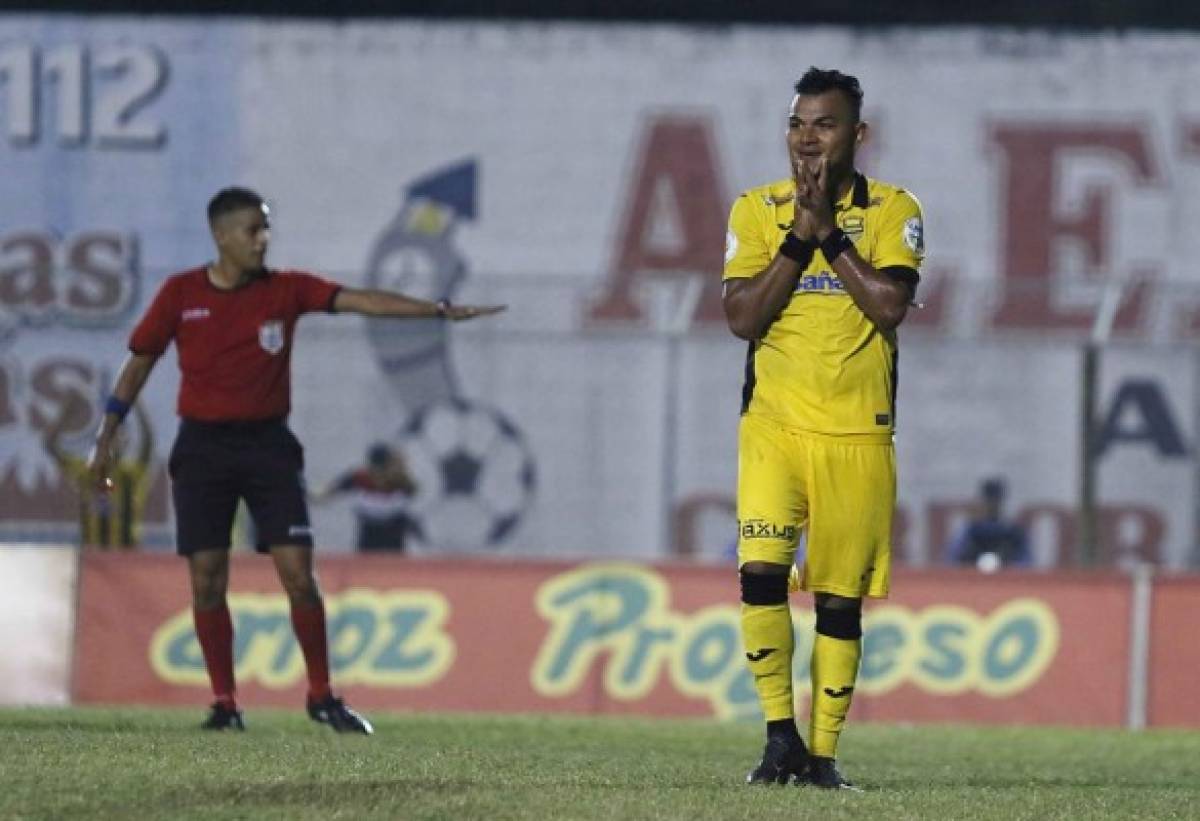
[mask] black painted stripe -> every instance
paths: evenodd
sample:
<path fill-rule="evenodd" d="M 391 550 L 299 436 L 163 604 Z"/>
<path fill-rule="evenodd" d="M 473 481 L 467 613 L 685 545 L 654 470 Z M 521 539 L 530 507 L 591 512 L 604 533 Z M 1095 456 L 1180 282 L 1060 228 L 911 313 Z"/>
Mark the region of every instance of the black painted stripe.
<path fill-rule="evenodd" d="M 744 381 L 742 391 L 742 396 L 741 413 L 745 414 L 748 410 L 752 398 L 756 383 L 756 378 L 754 366 L 754 358 L 756 350 L 756 343 L 752 340 L 748 345 L 744 375 Z"/>

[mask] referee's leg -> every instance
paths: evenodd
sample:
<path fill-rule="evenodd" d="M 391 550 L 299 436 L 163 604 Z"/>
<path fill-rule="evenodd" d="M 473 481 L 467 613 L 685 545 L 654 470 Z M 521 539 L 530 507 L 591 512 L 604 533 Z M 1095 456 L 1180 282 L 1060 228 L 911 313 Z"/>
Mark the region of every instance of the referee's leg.
<path fill-rule="evenodd" d="M 318 703 L 331 698 L 331 689 L 326 621 L 323 599 L 313 570 L 313 548 L 301 545 L 272 545 L 270 552 L 281 583 L 289 599 L 291 618 L 295 634 L 305 659 L 309 687 L 307 697 L 308 703 Z"/>
<path fill-rule="evenodd" d="M 193 621 L 208 673 L 214 697 L 214 712 L 206 726 L 215 721 L 223 726 L 213 725 L 212 729 L 223 729 L 236 715 L 239 725 L 241 716 L 237 713 L 233 647 L 234 633 L 231 615 L 226 600 L 229 575 L 229 548 L 200 550 L 186 554 L 188 562 L 192 594 Z"/>
<path fill-rule="evenodd" d="M 193 621 L 214 695 L 214 702 L 210 716 L 202 726 L 209 729 L 242 728 L 241 716 L 237 709 L 233 651 L 234 637 L 232 618 L 226 600 L 229 575 L 229 537 L 237 501 L 236 489 L 230 481 L 229 466 L 223 457 L 225 452 L 212 432 L 185 421 L 181 425 L 168 462 L 176 520 L 176 551 L 187 559 L 192 597 Z"/>
<path fill-rule="evenodd" d="M 292 624 L 305 661 L 308 678 L 307 711 L 311 718 L 332 727 L 335 731 L 368 734 L 374 732 L 370 722 L 333 696 L 331 687 L 326 617 L 322 596 L 314 573 L 312 535 L 302 477 L 303 449 L 292 433 L 281 424 L 258 439 L 245 467 L 245 497 L 255 521 L 261 548 L 269 550 L 282 585 L 289 599 Z"/>
<path fill-rule="evenodd" d="M 342 698 L 335 698 L 331 690 L 326 619 L 323 601 L 313 570 L 312 549 L 309 545 L 271 545 L 270 551 L 281 582 L 289 598 L 293 628 L 305 659 L 309 683 L 306 706 L 309 717 L 320 723 L 327 724 L 339 733 L 360 733 L 366 735 L 373 733 L 373 727 L 367 719 L 346 705 Z"/>

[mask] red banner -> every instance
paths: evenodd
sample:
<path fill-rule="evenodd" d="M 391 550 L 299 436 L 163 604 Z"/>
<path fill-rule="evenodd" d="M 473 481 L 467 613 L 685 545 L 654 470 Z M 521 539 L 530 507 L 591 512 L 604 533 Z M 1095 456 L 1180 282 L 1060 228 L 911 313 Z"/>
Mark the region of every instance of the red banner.
<path fill-rule="evenodd" d="M 336 688 L 357 706 L 370 709 L 564 712 L 757 718 L 759 706 L 741 650 L 737 577 L 731 568 L 707 567 L 353 557 L 320 560 Z M 892 599 L 867 605 L 862 669 L 853 710 L 857 719 L 1120 726 L 1128 714 L 1131 584 L 1124 576 L 941 570 L 897 575 Z M 82 569 L 73 697 L 80 703 L 202 704 L 210 691 L 192 625 L 186 567 L 172 556 L 86 554 Z M 239 698 L 248 705 L 300 706 L 305 682 L 302 657 L 292 635 L 287 602 L 269 561 L 251 556 L 234 557 L 229 602 L 234 615 Z M 1169 585 L 1156 597 L 1153 668 L 1169 671 L 1152 688 L 1149 713 L 1152 723 L 1200 725 L 1200 699 L 1175 701 L 1183 670 L 1197 670 L 1198 651 L 1177 655 L 1176 641 L 1164 623 L 1200 585 Z M 805 710 L 813 616 L 799 596 L 793 608 L 797 638 L 795 672 L 800 711 Z"/>

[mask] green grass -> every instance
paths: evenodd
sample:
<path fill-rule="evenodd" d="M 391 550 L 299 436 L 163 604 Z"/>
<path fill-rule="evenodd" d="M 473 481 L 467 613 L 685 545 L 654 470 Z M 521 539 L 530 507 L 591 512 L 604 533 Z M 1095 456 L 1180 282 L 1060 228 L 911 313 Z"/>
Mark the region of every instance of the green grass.
<path fill-rule="evenodd" d="M 868 790 L 862 794 L 827 793 L 803 787 L 747 788 L 740 781 L 762 748 L 758 727 L 697 721 L 424 715 L 377 715 L 375 737 L 338 737 L 297 712 L 251 711 L 246 734 L 208 734 L 195 729 L 202 710 L 0 709 L 0 818 L 7 819 L 432 819 L 817 819 L 1144 819 L 1196 818 L 1200 811 L 1200 733 L 1099 731 L 1015 728 L 851 726 L 843 741 L 840 759 L 845 773 Z"/>

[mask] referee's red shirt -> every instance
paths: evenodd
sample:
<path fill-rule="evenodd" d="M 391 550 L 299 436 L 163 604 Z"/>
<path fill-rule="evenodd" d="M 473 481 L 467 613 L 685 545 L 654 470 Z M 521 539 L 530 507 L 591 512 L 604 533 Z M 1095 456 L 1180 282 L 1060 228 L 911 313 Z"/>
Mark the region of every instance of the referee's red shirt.
<path fill-rule="evenodd" d="M 209 281 L 206 266 L 169 276 L 129 339 L 129 349 L 136 354 L 160 356 L 174 339 L 182 377 L 177 406 L 179 416 L 204 421 L 237 421 L 285 417 L 290 409 L 290 361 L 295 323 L 302 313 L 332 309 L 340 285 L 303 271 L 270 271 L 246 285 L 233 290 L 221 290 Z"/>

